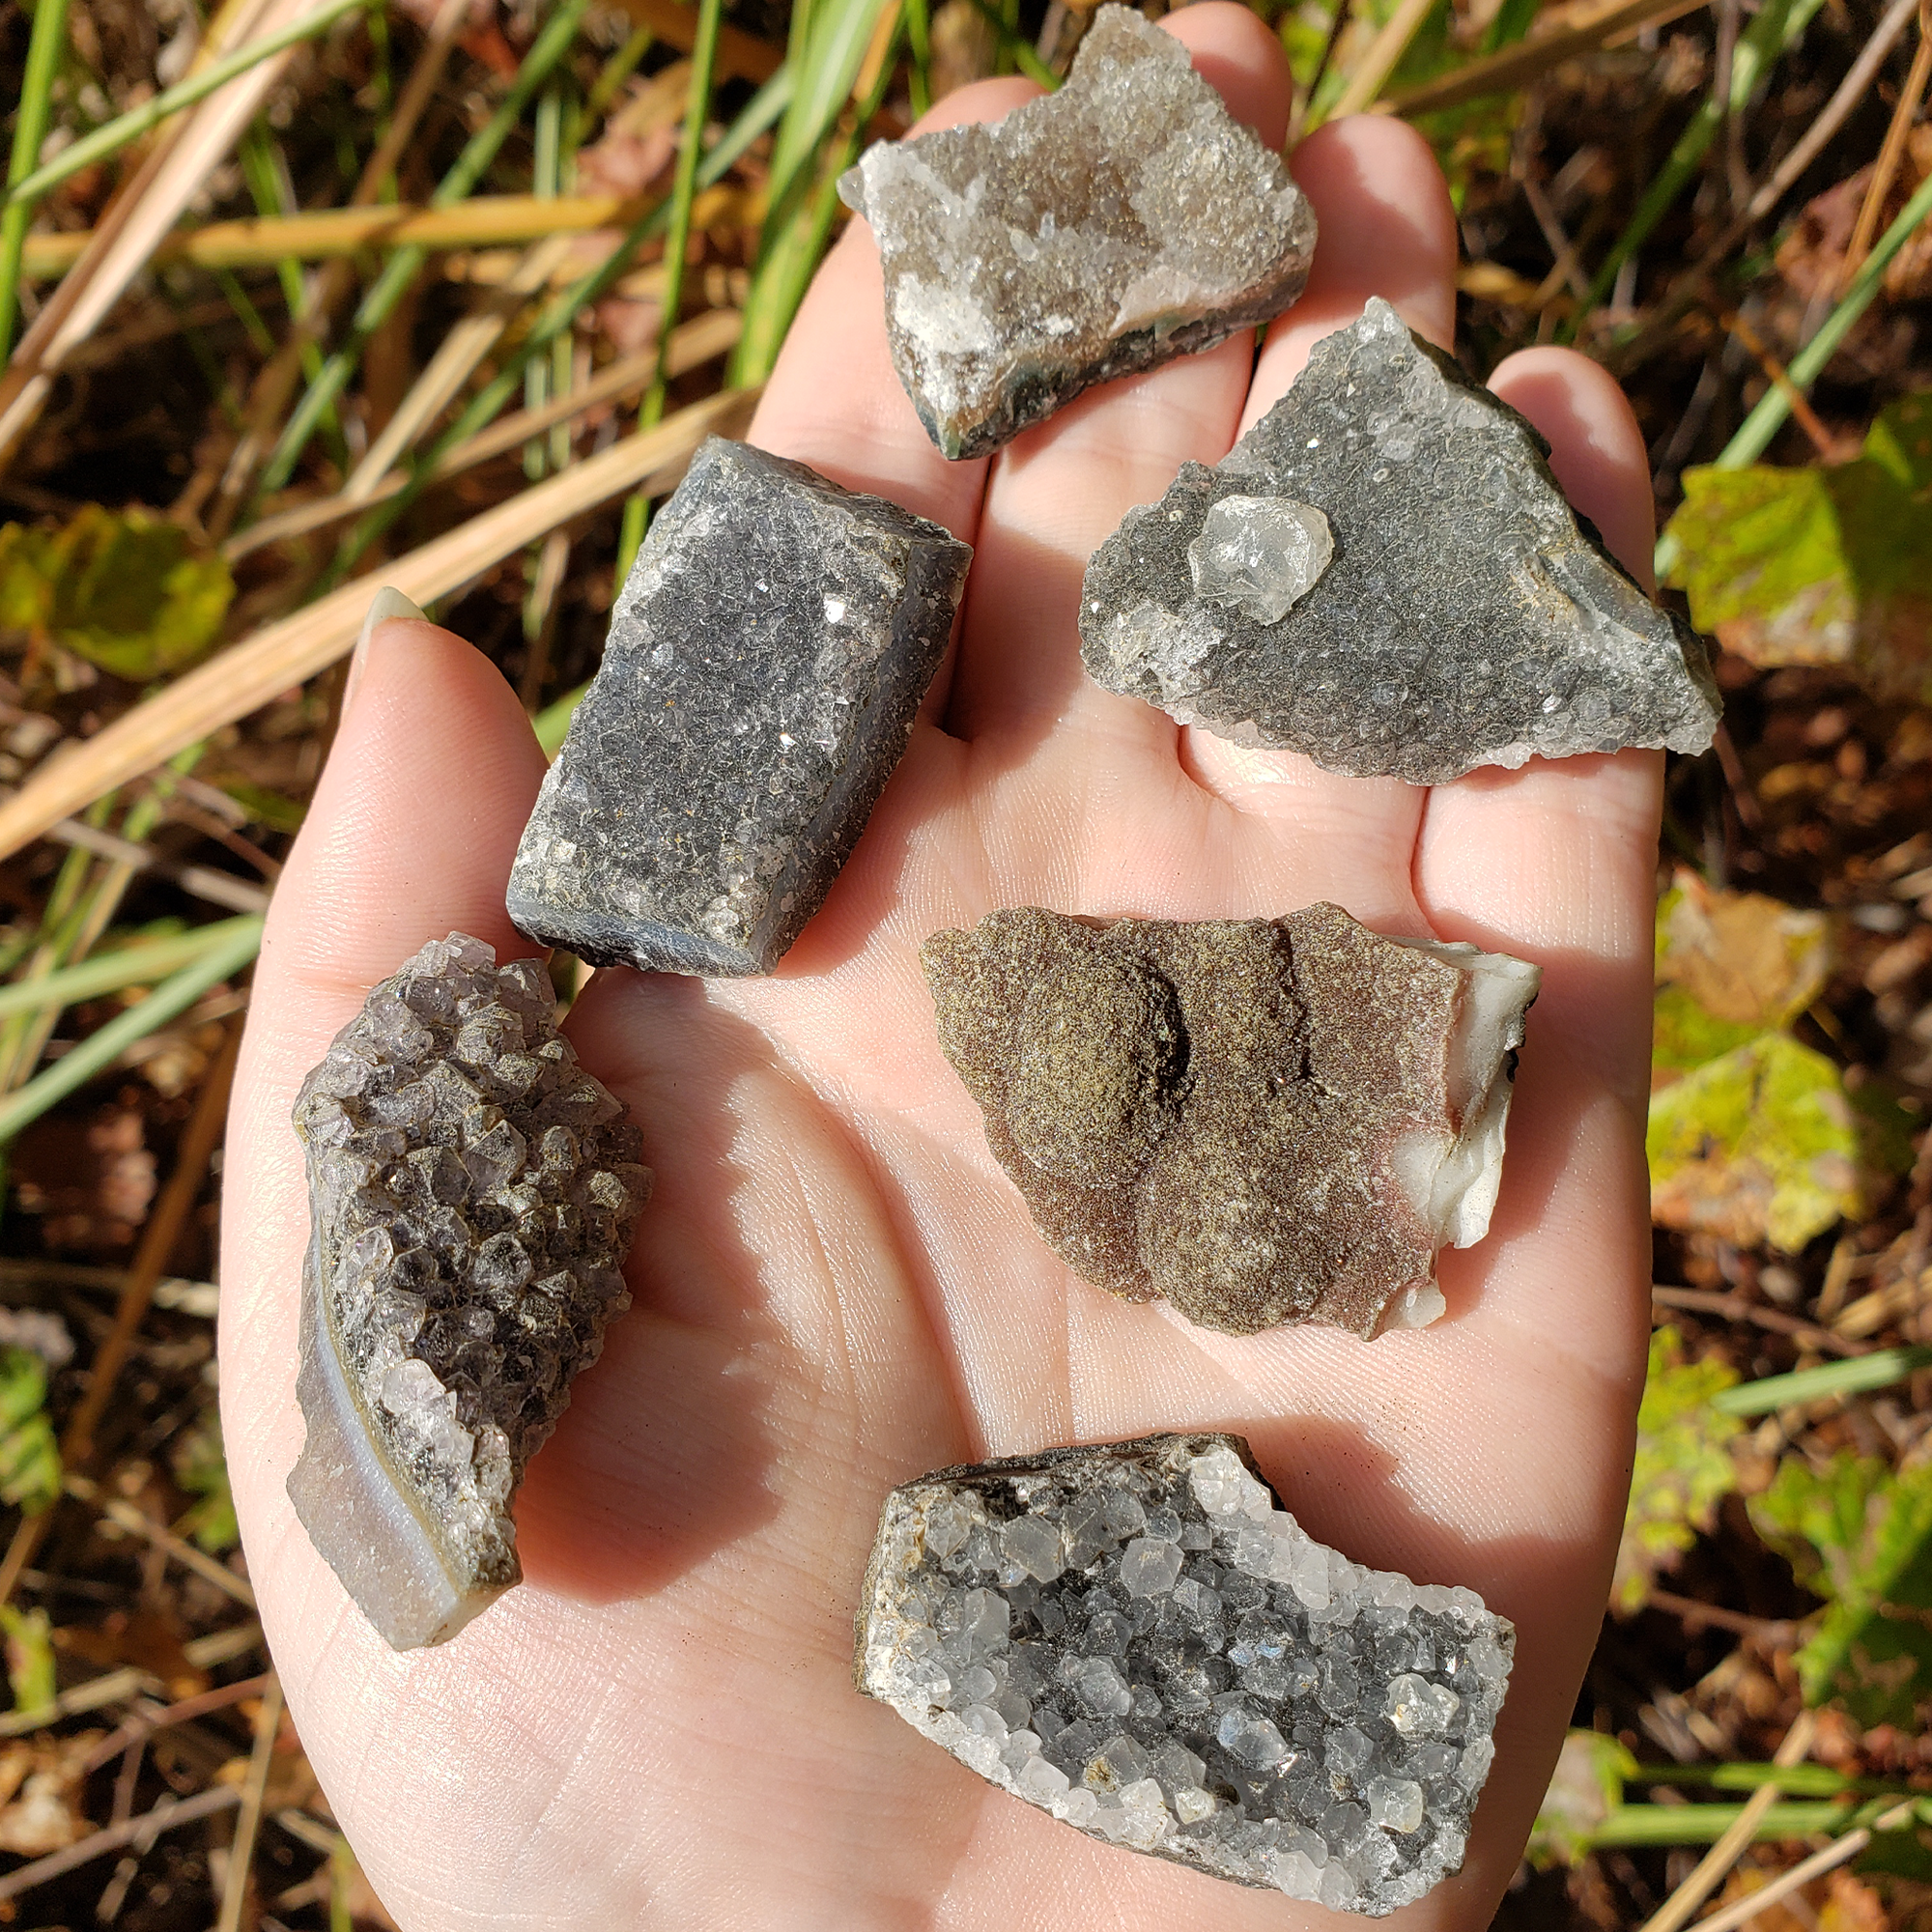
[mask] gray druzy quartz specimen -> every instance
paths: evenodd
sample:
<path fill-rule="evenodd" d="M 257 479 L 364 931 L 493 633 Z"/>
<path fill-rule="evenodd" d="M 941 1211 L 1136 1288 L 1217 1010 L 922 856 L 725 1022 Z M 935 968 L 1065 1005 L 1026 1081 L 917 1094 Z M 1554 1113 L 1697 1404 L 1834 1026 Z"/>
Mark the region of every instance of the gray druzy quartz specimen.
<path fill-rule="evenodd" d="M 1426 1325 L 1445 1309 L 1433 1264 L 1441 1246 L 1467 1247 L 1486 1235 L 1500 1180 L 1515 1058 L 1541 970 L 1469 945 L 1381 937 L 1332 904 L 1317 904 L 1270 922 L 1093 922 L 1028 907 L 992 912 L 971 931 L 940 931 L 923 949 L 943 1049 L 983 1113 L 988 1148 L 1022 1194 L 1039 1234 L 1079 1275 L 1130 1301 L 1163 1297 L 1195 1323 L 1241 1335 L 1310 1320 L 1372 1336 L 1386 1328 Z"/>
<path fill-rule="evenodd" d="M 1240 1436 L 1168 1435 L 944 1470 L 899 1487 L 886 1501 L 859 1612 L 856 1683 L 983 1777 L 1091 1835 L 1215 1876 L 1370 1917 L 1390 1914 L 1460 1868 L 1512 1662 L 1515 1632 L 1473 1593 L 1364 1569 L 1307 1536 L 1261 1481 Z"/>
<path fill-rule="evenodd" d="M 1335 773 L 1442 783 L 1475 768 L 1642 746 L 1697 753 L 1710 745 L 1721 707 L 1701 639 L 1645 596 L 1563 498 L 1540 434 L 1375 298 L 1356 324 L 1322 339 L 1289 391 L 1213 469 L 1189 462 L 1159 502 L 1133 510 L 1089 562 L 1080 618 L 1085 666 L 1097 682 L 1240 743 L 1296 749 Z"/>
<path fill-rule="evenodd" d="M 397 1650 L 445 1641 L 521 1577 L 509 1506 L 526 1464 L 566 1406 L 571 1378 L 599 1355 L 607 1320 L 629 1303 L 620 1268 L 651 1182 L 622 1104 L 582 1068 L 554 1024 L 554 997 L 543 966 L 526 959 L 498 968 L 487 944 L 457 932 L 427 946 L 377 987 L 301 1086 L 293 1118 L 306 1155 L 313 1230 L 303 1278 L 298 1393 L 308 1435 L 287 1488 L 311 1540 L 380 1634 Z"/>
<path fill-rule="evenodd" d="M 506 906 L 521 930 L 595 963 L 719 977 L 769 973 L 822 902 L 899 759 L 948 642 L 973 551 L 943 528 L 880 498 L 845 491 L 806 467 L 742 443 L 709 439 L 654 522 L 616 605 L 602 665 L 547 776 L 513 866 Z"/>
<path fill-rule="evenodd" d="M 839 183 L 840 195 L 871 224 L 883 259 L 888 328 L 895 367 L 924 426 L 948 458 L 985 454 L 1092 385 L 1211 345 L 1286 308 L 1302 291 L 1315 246 L 1316 218 L 1278 156 L 1233 118 L 1179 42 L 1126 6 L 1100 7 L 1064 87 L 990 125 L 969 124 L 873 148 Z"/>

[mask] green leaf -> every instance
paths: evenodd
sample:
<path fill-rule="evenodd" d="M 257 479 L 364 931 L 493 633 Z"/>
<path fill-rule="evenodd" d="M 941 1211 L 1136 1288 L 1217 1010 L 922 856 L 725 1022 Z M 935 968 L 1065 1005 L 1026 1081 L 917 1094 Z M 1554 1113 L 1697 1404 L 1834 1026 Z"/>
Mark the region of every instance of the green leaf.
<path fill-rule="evenodd" d="M 1815 1704 L 1836 1697 L 1860 1723 L 1913 1722 L 1917 1705 L 1932 1692 L 1932 1462 L 1910 1465 L 1893 1473 L 1883 1461 L 1841 1452 L 1820 1471 L 1796 1455 L 1785 1457 L 1771 1487 L 1749 1504 L 1752 1520 L 1767 1543 L 1788 1557 L 1800 1581 L 1829 1603 L 1819 1629 L 1795 1659 L 1805 1699 Z"/>
<path fill-rule="evenodd" d="M 1744 1424 L 1710 1407 L 1711 1398 L 1738 1380 L 1736 1371 L 1717 1359 L 1684 1363 L 1677 1330 L 1666 1327 L 1653 1333 L 1645 1387 L 1639 1411 L 1632 1486 L 1611 1591 L 1611 1606 L 1625 1615 L 1641 1608 L 1656 1575 L 1674 1566 L 1680 1553 L 1714 1523 L 1716 1507 L 1737 1483 L 1734 1465 L 1727 1445 Z"/>
<path fill-rule="evenodd" d="M 1744 1247 L 1766 1242 L 1790 1253 L 1861 1207 L 1860 1129 L 1834 1064 L 1785 1035 L 1771 1034 L 1721 1055 L 1652 1094 L 1646 1138 L 1654 1220 L 1662 1226 L 1704 1233 Z"/>
<path fill-rule="evenodd" d="M 0 1630 L 5 1635 L 8 1678 L 16 1712 L 40 1712 L 54 1704 L 59 1693 L 48 1613 L 42 1607 L 24 1611 L 12 1605 L 0 1605 Z"/>
<path fill-rule="evenodd" d="M 1896 400 L 1880 413 L 1859 457 L 1844 465 L 1799 469 L 1760 466 L 1694 469 L 1684 472 L 1685 500 L 1665 532 L 1676 555 L 1669 581 L 1689 591 L 1693 621 L 1735 654 L 1756 665 L 1823 665 L 1850 669 L 1881 696 L 1932 702 L 1932 391 Z"/>
<path fill-rule="evenodd" d="M 111 673 L 139 683 L 185 668 L 205 656 L 217 639 L 235 589 L 227 564 L 217 555 L 194 554 L 185 529 L 136 509 L 118 512 L 88 504 L 62 529 L 46 532 L 13 524 L 0 528 L 0 625 L 43 636 Z"/>
<path fill-rule="evenodd" d="M 1633 1754 L 1614 1737 L 1588 1730 L 1569 1731 L 1532 1829 L 1525 1855 L 1538 1868 L 1577 1862 L 1590 1849 L 1596 1833 L 1622 1804 L 1625 1781 L 1637 1776 L 1639 1768 Z"/>
<path fill-rule="evenodd" d="M 31 1515 L 43 1512 L 58 1498 L 63 1484 L 58 1443 L 43 1406 L 46 1389 L 46 1369 L 40 1356 L 11 1346 L 0 1350 L 0 1500 Z"/>
<path fill-rule="evenodd" d="M 239 1545 L 240 1535 L 217 1413 L 212 1407 L 179 1439 L 172 1458 L 175 1479 L 183 1490 L 201 1498 L 174 1526 L 177 1535 L 190 1537 L 209 1555 L 222 1555 Z"/>

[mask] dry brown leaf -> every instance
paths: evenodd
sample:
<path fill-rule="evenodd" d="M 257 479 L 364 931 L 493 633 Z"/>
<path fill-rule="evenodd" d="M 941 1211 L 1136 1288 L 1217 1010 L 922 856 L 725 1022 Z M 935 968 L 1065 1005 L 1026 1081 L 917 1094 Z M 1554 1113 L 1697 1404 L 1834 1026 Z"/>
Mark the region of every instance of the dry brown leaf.
<path fill-rule="evenodd" d="M 1695 872 L 1680 867 L 1660 912 L 1656 977 L 1660 984 L 1679 984 L 1711 1016 L 1729 1023 L 1768 1029 L 1780 1026 L 1812 1003 L 1825 984 L 1833 963 L 1830 925 L 1824 914 L 1798 909 L 1762 895 L 1714 891 Z"/>
<path fill-rule="evenodd" d="M 1835 298 L 1842 280 L 1847 251 L 1874 169 L 1868 165 L 1808 202 L 1776 253 L 1776 267 L 1785 283 L 1805 299 Z M 1887 267 L 1882 285 L 1887 296 L 1897 301 L 1918 300 L 1932 295 L 1932 226 L 1922 225 Z M 1895 220 L 1914 192 L 1932 171 L 1932 123 L 1913 129 L 1905 157 L 1881 215 L 1882 229 Z"/>

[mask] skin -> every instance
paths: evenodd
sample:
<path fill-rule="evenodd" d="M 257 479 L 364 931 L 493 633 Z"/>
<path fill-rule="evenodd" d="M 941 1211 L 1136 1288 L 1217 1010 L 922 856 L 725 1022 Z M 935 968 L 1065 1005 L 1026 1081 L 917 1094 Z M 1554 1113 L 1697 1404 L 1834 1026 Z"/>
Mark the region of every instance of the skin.
<path fill-rule="evenodd" d="M 364 647 L 336 746 L 270 916 L 228 1145 L 221 1377 L 230 1464 L 263 1617 L 310 1759 L 379 1892 L 409 1932 L 492 1927 L 1000 1928 L 1332 1925 L 1331 1915 L 1092 1842 L 985 1784 L 850 1687 L 851 1616 L 882 1497 L 896 1483 L 951 1463 L 1175 1428 L 1237 1429 L 1306 1528 L 1368 1564 L 1473 1587 L 1519 1629 L 1517 1664 L 1466 1867 L 1399 1923 L 1481 1932 L 1515 1867 L 1597 1631 L 1625 1497 L 1647 1321 L 1648 1242 L 1640 1149 L 1661 759 L 1638 753 L 1482 773 L 1437 790 L 1326 776 L 1296 755 L 1236 749 L 1083 679 L 1073 623 L 1083 561 L 1130 506 L 1156 498 L 1185 458 L 1212 464 L 1285 389 L 1313 343 L 1379 293 L 1439 343 L 1452 331 L 1455 231 L 1443 185 L 1421 139 L 1390 119 L 1325 128 L 1293 156 L 1324 237 L 1310 289 L 1255 356 L 1243 341 L 1090 394 L 986 463 L 944 464 L 889 370 L 875 249 L 857 222 L 820 273 L 760 410 L 752 440 L 947 524 L 978 549 L 953 657 L 854 858 L 776 977 L 746 982 L 600 973 L 569 1023 L 582 1059 L 631 1105 L 658 1180 L 629 1269 L 636 1301 L 529 1474 L 516 1510 L 527 1580 L 444 1649 L 395 1656 L 372 1634 L 298 1527 L 282 1487 L 304 1435 L 293 1389 L 306 1191 L 288 1112 L 298 1081 L 375 983 L 425 941 L 460 927 L 519 955 L 501 892 L 544 763 L 509 688 L 469 644 L 426 623 L 387 622 Z M 1071 1276 L 1035 1236 L 936 1041 L 917 945 L 1008 903 L 1170 919 L 1269 916 L 1325 897 L 1383 930 L 1472 941 L 1541 962 L 1547 976 L 1522 1055 L 1502 1197 L 1489 1239 L 1441 1261 L 1447 1318 L 1367 1345 L 1321 1328 L 1233 1340 L 1113 1299 Z M 1640 575 L 1652 542 L 1644 448 L 1620 392 L 1581 357 L 1541 349 L 1506 361 L 1493 385 L 1547 434 L 1566 491 Z M 1243 8 L 1208 0 L 1168 20 L 1238 114 L 1278 144 L 1289 94 L 1280 49 Z M 1002 80 L 952 97 L 932 121 L 997 117 L 1032 91 Z"/>

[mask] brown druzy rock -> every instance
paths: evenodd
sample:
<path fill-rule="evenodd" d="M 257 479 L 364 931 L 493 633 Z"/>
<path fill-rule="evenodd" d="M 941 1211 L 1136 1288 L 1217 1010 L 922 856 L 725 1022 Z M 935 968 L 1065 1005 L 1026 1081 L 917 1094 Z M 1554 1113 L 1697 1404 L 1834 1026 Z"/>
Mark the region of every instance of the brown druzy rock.
<path fill-rule="evenodd" d="M 944 1050 L 982 1110 L 990 1150 L 1022 1192 L 1040 1235 L 1079 1274 L 1129 1301 L 1164 1297 L 1196 1323 L 1241 1335 L 1303 1320 L 1329 1322 L 1364 1336 L 1432 1321 L 1443 1306 L 1434 1281 L 1434 1254 L 1483 1237 L 1499 1182 L 1511 1072 L 1539 969 L 1473 947 L 1378 936 L 1330 904 L 1318 904 L 1275 921 L 1097 923 L 1027 907 L 994 912 L 970 932 L 940 931 L 923 949 Z"/>

